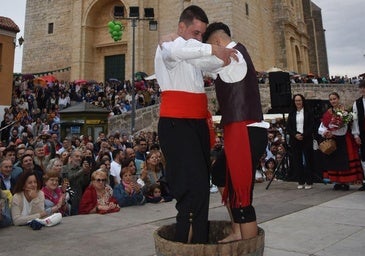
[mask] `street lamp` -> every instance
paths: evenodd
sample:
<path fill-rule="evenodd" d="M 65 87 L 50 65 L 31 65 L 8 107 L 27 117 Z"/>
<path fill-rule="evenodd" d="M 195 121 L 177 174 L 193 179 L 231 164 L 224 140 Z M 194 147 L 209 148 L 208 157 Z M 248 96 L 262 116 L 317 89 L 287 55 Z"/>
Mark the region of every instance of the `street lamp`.
<path fill-rule="evenodd" d="M 18 38 L 17 42 L 18 40 L 18 45 L 16 45 L 16 41 L 14 38 L 14 43 L 15 47 L 21 47 L 24 42 L 25 41 L 23 37 L 22 36 L 19 38 Z"/>
<path fill-rule="evenodd" d="M 135 29 L 137 26 L 137 21 L 146 20 L 150 21 L 149 22 L 149 30 L 152 31 L 156 31 L 157 29 L 157 21 L 154 20 L 154 8 L 144 8 L 144 18 L 140 18 L 139 11 L 139 6 L 133 6 L 129 7 L 129 17 L 127 18 L 121 17 L 115 15 L 115 18 L 125 20 L 129 20 L 131 21 L 132 33 L 132 98 L 131 121 L 131 136 L 134 132 L 135 126 L 136 111 L 135 88 Z M 122 17 L 123 16 L 124 16 L 124 12 L 120 12 Z"/>

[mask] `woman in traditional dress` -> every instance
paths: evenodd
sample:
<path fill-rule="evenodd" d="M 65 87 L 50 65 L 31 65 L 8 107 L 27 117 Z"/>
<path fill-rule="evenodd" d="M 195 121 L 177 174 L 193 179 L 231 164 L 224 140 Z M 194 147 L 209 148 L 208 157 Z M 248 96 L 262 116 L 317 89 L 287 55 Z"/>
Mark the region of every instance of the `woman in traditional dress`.
<path fill-rule="evenodd" d="M 331 155 L 321 154 L 324 173 L 323 174 L 323 178 L 328 178 L 334 185 L 333 190 L 349 190 L 350 184 L 362 181 L 363 177 L 362 169 L 358 152 L 358 149 L 348 129 L 348 124 L 351 118 L 346 118 L 351 114 L 345 111 L 344 106 L 340 104 L 340 97 L 338 93 L 333 92 L 329 94 L 329 99 L 331 107 L 323 114 L 318 132 L 324 139 L 334 139 L 336 143 L 336 149 Z"/>

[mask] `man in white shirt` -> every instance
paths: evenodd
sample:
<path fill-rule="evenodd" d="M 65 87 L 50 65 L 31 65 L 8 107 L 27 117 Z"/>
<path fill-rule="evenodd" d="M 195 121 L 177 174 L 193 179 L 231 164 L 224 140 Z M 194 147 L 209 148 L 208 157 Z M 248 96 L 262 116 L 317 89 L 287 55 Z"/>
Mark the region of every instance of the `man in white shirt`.
<path fill-rule="evenodd" d="M 361 96 L 361 97 L 356 100 L 353 104 L 353 112 L 355 117 L 352 126 L 352 133 L 355 139 L 356 144 L 360 146 L 360 154 L 362 166 L 364 173 L 364 177 L 365 175 L 365 109 L 365 80 L 362 80 L 359 85 Z M 359 188 L 360 191 L 365 191 L 365 178 L 363 178 L 363 183 L 362 187 Z"/>
<path fill-rule="evenodd" d="M 174 240 L 185 243 L 208 243 L 208 216 L 210 189 L 210 179 L 209 175 L 210 163 L 210 139 L 214 141 L 215 137 L 209 135 L 207 120 L 209 116 L 202 72 L 204 70 L 213 70 L 229 63 L 231 56 L 235 57 L 235 50 L 201 43 L 203 35 L 208 23 L 208 19 L 204 11 L 199 6 L 191 5 L 181 13 L 178 25 L 177 37 L 167 38 L 157 47 L 155 59 L 155 69 L 157 80 L 162 91 L 158 129 L 158 134 L 161 148 L 166 159 L 166 177 L 172 193 L 177 202 L 176 207 L 178 213 L 176 219 L 176 230 Z M 214 55 L 220 58 L 205 58 Z"/>
<path fill-rule="evenodd" d="M 114 185 L 116 185 L 120 183 L 120 179 L 121 165 L 122 162 L 125 157 L 125 152 L 120 149 L 116 149 L 112 152 L 113 160 L 110 166 L 110 173 L 112 177 L 113 175 L 114 181 Z"/>

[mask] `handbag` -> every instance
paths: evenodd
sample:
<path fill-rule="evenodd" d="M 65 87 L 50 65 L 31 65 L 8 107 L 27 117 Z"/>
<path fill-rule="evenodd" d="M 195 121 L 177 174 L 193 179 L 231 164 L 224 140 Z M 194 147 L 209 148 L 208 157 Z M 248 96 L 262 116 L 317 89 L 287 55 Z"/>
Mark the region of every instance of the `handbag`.
<path fill-rule="evenodd" d="M 329 155 L 333 153 L 336 149 L 336 141 L 333 139 L 326 139 L 319 144 L 319 148 L 321 152 L 327 155 Z"/>

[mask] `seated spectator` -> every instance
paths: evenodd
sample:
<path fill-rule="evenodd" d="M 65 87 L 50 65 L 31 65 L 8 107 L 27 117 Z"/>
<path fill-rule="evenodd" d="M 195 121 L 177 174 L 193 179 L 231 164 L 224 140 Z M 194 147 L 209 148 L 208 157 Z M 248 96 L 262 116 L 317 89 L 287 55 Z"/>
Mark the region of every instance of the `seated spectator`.
<path fill-rule="evenodd" d="M 0 189 L 0 228 L 6 227 L 12 225 L 12 221 L 9 203 L 9 200 L 7 194 Z"/>
<path fill-rule="evenodd" d="M 84 192 L 84 188 L 88 186 L 90 182 L 90 175 L 91 167 L 87 161 L 83 161 L 82 156 L 82 152 L 79 150 L 73 150 L 70 156 L 67 164 L 63 166 L 62 175 L 63 178 L 68 180 L 70 184 L 72 189 L 75 193 L 73 197 L 71 198 L 72 202 L 71 209 L 71 215 L 77 215 L 80 202 L 82 196 Z"/>
<path fill-rule="evenodd" d="M 7 190 L 11 192 L 13 192 L 15 185 L 15 180 L 12 176 L 12 170 L 13 165 L 11 160 L 9 159 L 5 159 L 1 161 L 0 166 L 0 188 L 3 190 Z"/>
<path fill-rule="evenodd" d="M 115 186 L 114 190 L 113 191 L 113 195 L 116 199 L 117 200 L 120 207 L 123 207 L 135 205 L 141 205 L 145 203 L 145 198 L 141 190 L 141 188 L 139 184 L 134 180 L 134 175 L 132 174 L 132 170 L 128 167 L 123 167 L 120 173 L 120 176 L 121 180 L 119 184 Z"/>
<path fill-rule="evenodd" d="M 271 178 L 272 178 L 276 168 L 276 163 L 275 159 L 272 158 L 268 159 L 265 163 L 265 169 L 264 173 L 266 177 L 266 180 L 271 180 Z"/>
<path fill-rule="evenodd" d="M 150 186 L 157 183 L 161 186 L 162 194 L 163 196 L 167 197 L 171 197 L 170 192 L 169 194 L 169 189 L 164 177 L 163 168 L 161 164 L 161 152 L 157 150 L 152 150 L 154 151 L 150 151 L 147 157 L 145 169 L 142 171 L 147 173 L 145 174 L 141 174 L 141 178 L 143 179 L 145 185 L 143 188 L 144 193 L 146 194 L 149 189 Z"/>
<path fill-rule="evenodd" d="M 101 170 L 97 170 L 91 174 L 91 183 L 86 189 L 82 196 L 79 207 L 79 214 L 85 214 L 98 213 L 103 214 L 107 213 L 118 212 L 120 209 L 117 203 L 117 200 L 112 196 L 112 192 L 109 186 L 106 186 L 107 176 L 105 172 Z"/>
<path fill-rule="evenodd" d="M 158 203 L 167 202 L 172 200 L 172 197 L 170 197 L 162 196 L 161 186 L 158 184 L 155 184 L 151 185 L 147 194 L 146 195 L 146 202 L 153 203 Z"/>
<path fill-rule="evenodd" d="M 64 216 L 66 216 L 70 215 L 69 212 L 69 207 L 66 200 L 66 195 L 59 186 L 60 172 L 51 170 L 53 171 L 49 171 L 43 176 L 44 186 L 42 189 L 43 192 L 45 197 L 45 210 L 50 214 L 54 213 L 59 212 Z"/>
<path fill-rule="evenodd" d="M 11 206 L 11 213 L 14 225 L 25 225 L 29 222 L 37 218 L 41 218 L 45 217 L 50 214 L 45 211 L 45 200 L 44 193 L 40 189 L 40 183 L 38 180 L 37 175 L 33 172 L 28 171 L 21 174 L 18 179 L 14 190 L 14 194 Z"/>

